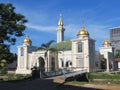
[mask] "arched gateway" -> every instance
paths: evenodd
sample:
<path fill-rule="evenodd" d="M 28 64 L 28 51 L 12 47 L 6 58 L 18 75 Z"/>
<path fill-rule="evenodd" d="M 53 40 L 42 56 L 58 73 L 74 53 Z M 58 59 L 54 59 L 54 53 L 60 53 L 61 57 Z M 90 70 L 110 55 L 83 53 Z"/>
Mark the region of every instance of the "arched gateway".
<path fill-rule="evenodd" d="M 42 73 L 43 72 L 45 71 L 45 62 L 43 58 L 41 57 L 38 58 L 39 63 L 39 67 Z"/>

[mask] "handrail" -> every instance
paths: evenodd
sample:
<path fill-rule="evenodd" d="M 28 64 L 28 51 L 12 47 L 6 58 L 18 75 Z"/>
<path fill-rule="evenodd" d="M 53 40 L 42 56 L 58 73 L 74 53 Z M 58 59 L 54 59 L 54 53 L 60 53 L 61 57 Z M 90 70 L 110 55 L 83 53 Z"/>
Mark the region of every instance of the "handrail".
<path fill-rule="evenodd" d="M 75 71 L 74 72 L 68 73 L 63 73 L 63 75 L 65 79 L 71 77 L 85 73 L 87 73 L 87 69 L 83 70 Z"/>

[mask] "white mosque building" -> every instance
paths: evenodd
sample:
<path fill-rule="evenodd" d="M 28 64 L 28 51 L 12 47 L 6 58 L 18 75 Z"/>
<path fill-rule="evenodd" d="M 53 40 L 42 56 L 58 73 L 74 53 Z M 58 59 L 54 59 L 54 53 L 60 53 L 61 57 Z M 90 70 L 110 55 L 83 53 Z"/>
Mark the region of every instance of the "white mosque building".
<path fill-rule="evenodd" d="M 95 40 L 91 38 L 89 32 L 84 28 L 86 27 L 82 26 L 81 30 L 78 31 L 77 36 L 75 39 L 68 40 L 64 40 L 64 33 L 65 29 L 63 24 L 62 17 L 60 17 L 57 28 L 57 44 L 56 44 L 52 47 L 55 48 L 59 51 L 56 52 L 48 51 L 47 58 L 46 60 L 44 53 L 45 54 L 46 51 L 44 50 L 37 50 L 37 47 L 33 46 L 32 47 L 32 42 L 28 36 L 26 36 L 24 40 L 22 45 L 18 46 L 18 56 L 17 65 L 16 74 L 31 74 L 31 68 L 35 67 L 33 66 L 41 67 L 43 71 L 47 72 L 54 71 L 58 71 L 61 69 L 66 68 L 76 70 L 82 70 L 86 69 L 88 73 L 89 72 L 92 72 L 98 69 L 100 69 L 100 62 L 103 57 L 106 61 L 106 71 L 108 72 L 110 71 L 110 67 L 111 63 L 113 66 L 113 49 L 108 40 L 103 41 L 103 45 L 100 49 L 100 53 L 99 51 L 96 55 L 95 46 Z"/>

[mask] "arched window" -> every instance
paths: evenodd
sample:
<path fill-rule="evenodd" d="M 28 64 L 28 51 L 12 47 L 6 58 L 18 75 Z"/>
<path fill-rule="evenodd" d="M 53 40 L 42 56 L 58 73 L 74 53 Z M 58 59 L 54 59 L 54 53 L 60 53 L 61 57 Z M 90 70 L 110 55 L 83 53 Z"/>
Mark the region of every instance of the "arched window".
<path fill-rule="evenodd" d="M 78 52 L 82 52 L 82 42 L 78 42 Z"/>
<path fill-rule="evenodd" d="M 61 67 L 64 67 L 64 63 L 63 58 L 60 58 L 61 62 Z"/>
<path fill-rule="evenodd" d="M 55 71 L 55 60 L 53 56 L 51 59 L 51 71 Z"/>
<path fill-rule="evenodd" d="M 70 60 L 66 62 L 66 67 L 68 67 L 72 66 L 72 62 Z"/>
<path fill-rule="evenodd" d="M 41 57 L 39 57 L 39 67 L 43 73 L 44 70 L 45 72 L 45 63 L 43 58 Z"/>
<path fill-rule="evenodd" d="M 21 56 L 24 56 L 24 48 L 21 48 Z"/>

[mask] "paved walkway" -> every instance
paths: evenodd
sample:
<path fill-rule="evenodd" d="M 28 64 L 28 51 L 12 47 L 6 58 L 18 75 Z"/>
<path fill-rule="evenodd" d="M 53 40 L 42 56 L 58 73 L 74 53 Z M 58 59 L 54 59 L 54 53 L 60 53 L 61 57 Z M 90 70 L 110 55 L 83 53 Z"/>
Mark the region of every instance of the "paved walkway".
<path fill-rule="evenodd" d="M 32 79 L 27 80 L 15 81 L 1 82 L 0 83 L 0 90 L 98 90 L 100 89 L 96 89 L 81 87 L 69 85 L 65 85 L 55 82 L 53 82 L 53 79 L 56 78 L 55 76 L 54 78 L 42 79 L 36 79 L 32 80 Z M 60 78 L 62 77 L 57 77 L 59 78 Z"/>

